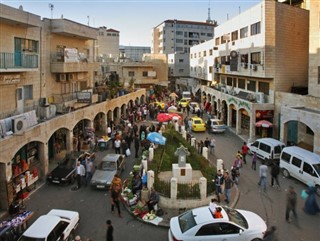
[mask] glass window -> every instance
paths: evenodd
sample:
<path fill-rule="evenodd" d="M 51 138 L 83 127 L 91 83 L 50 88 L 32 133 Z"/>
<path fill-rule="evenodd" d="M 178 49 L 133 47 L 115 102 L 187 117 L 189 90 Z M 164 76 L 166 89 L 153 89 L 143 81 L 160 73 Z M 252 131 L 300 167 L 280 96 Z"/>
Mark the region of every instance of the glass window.
<path fill-rule="evenodd" d="M 211 33 L 207 33 L 207 37 L 212 37 L 214 35 Z"/>
<path fill-rule="evenodd" d="M 220 38 L 216 38 L 215 40 L 215 44 L 217 47 L 220 43 Z"/>
<path fill-rule="evenodd" d="M 209 51 L 209 55 L 212 56 L 213 54 L 213 50 L 211 48 Z"/>
<path fill-rule="evenodd" d="M 176 31 L 176 35 L 183 35 L 183 31 Z"/>
<path fill-rule="evenodd" d="M 232 82 L 233 84 L 232 79 L 231 77 L 227 77 L 227 84 L 228 86 L 232 86 Z"/>
<path fill-rule="evenodd" d="M 213 71 L 213 67 L 211 66 L 209 66 L 209 73 L 212 73 Z"/>
<path fill-rule="evenodd" d="M 288 163 L 290 162 L 291 155 L 285 152 L 282 152 L 281 157 L 282 160 Z"/>
<path fill-rule="evenodd" d="M 220 226 L 219 223 L 213 223 L 205 225 L 204 225 L 200 228 L 196 234 L 196 236 L 206 236 L 215 235 L 219 235 L 221 234 L 220 230 Z"/>
<path fill-rule="evenodd" d="M 259 82 L 258 85 L 258 90 L 259 92 L 263 92 L 264 94 L 269 95 L 269 83 L 265 82 Z"/>
<path fill-rule="evenodd" d="M 192 210 L 191 210 L 182 214 L 178 217 L 179 225 L 182 233 L 183 233 L 195 226 L 196 226 L 196 224 Z"/>
<path fill-rule="evenodd" d="M 231 36 L 231 40 L 234 41 L 238 39 L 238 30 L 237 30 L 233 32 L 232 32 Z"/>
<path fill-rule="evenodd" d="M 183 43 L 183 39 L 176 39 L 176 43 Z"/>
<path fill-rule="evenodd" d="M 271 153 L 271 147 L 270 146 L 263 143 L 260 143 L 259 149 L 267 153 Z"/>
<path fill-rule="evenodd" d="M 247 83 L 247 90 L 254 92 L 256 92 L 256 81 L 252 80 L 248 80 Z"/>
<path fill-rule="evenodd" d="M 260 26 L 260 22 L 258 22 L 256 23 L 251 25 L 251 35 L 261 34 L 260 33 L 261 31 Z"/>
<path fill-rule="evenodd" d="M 128 74 L 129 77 L 134 77 L 135 76 L 135 72 L 133 71 L 129 71 Z"/>
<path fill-rule="evenodd" d="M 207 53 L 205 50 L 203 53 L 204 58 L 205 56 L 206 58 Z"/>
<path fill-rule="evenodd" d="M 292 160 L 292 164 L 297 167 L 300 168 L 302 161 L 302 160 L 294 156 L 293 156 Z"/>
<path fill-rule="evenodd" d="M 148 76 L 148 72 L 147 71 L 143 71 L 143 74 L 142 72 L 143 77 L 147 77 Z"/>
<path fill-rule="evenodd" d="M 179 63 L 183 63 L 185 61 L 183 59 L 179 59 Z"/>
<path fill-rule="evenodd" d="M 241 28 L 240 31 L 240 39 L 248 37 L 248 27 L 243 27 L 245 28 Z"/>
<path fill-rule="evenodd" d="M 239 234 L 240 228 L 232 224 L 228 223 L 220 223 L 220 229 L 221 235 L 238 234 Z"/>
<path fill-rule="evenodd" d="M 241 63 L 248 63 L 248 54 L 241 54 Z"/>
<path fill-rule="evenodd" d="M 314 171 L 311 165 L 305 162 L 304 162 L 303 166 L 303 170 L 306 174 L 307 173 L 312 176 L 316 176 L 314 175 Z"/>
<path fill-rule="evenodd" d="M 33 98 L 33 85 L 27 85 L 23 87 L 24 93 L 24 99 L 28 100 L 32 100 Z"/>
<path fill-rule="evenodd" d="M 255 53 L 251 53 L 251 64 L 261 64 L 261 53 L 259 52 L 253 52 Z"/>
<path fill-rule="evenodd" d="M 238 79 L 238 88 L 245 89 L 245 79 Z"/>

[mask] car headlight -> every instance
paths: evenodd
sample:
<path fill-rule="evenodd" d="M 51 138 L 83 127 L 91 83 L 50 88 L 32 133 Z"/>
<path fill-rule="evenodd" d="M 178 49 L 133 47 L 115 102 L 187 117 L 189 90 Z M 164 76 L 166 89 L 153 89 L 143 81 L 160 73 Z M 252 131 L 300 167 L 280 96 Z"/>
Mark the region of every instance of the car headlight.
<path fill-rule="evenodd" d="M 107 181 L 107 185 L 111 185 L 111 182 L 109 181 Z"/>
<path fill-rule="evenodd" d="M 62 181 L 65 181 L 67 179 L 65 178 L 61 178 Z"/>
<path fill-rule="evenodd" d="M 91 183 L 94 184 L 96 183 L 96 180 L 91 180 Z"/>

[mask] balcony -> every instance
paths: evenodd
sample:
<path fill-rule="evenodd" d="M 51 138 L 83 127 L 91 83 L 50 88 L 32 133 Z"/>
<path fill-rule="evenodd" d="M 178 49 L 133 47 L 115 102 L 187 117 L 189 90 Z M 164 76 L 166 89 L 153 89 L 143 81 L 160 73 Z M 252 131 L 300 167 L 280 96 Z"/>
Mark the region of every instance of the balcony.
<path fill-rule="evenodd" d="M 10 53 L 0 52 L 0 70 L 3 72 L 17 72 L 34 71 L 38 69 L 38 54 L 34 54 L 16 53 Z"/>
<path fill-rule="evenodd" d="M 58 53 L 55 53 L 51 55 L 51 73 L 63 73 L 82 72 L 89 72 L 91 68 L 92 69 L 95 64 L 96 63 L 89 62 L 87 57 L 80 57 L 69 62 L 65 59 L 64 55 L 62 55 Z"/>

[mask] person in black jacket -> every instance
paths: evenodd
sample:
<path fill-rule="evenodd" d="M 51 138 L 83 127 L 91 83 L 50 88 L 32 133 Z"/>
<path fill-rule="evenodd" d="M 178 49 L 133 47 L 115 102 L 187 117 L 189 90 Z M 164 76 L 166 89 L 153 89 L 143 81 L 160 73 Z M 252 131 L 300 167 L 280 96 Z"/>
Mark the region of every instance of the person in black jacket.
<path fill-rule="evenodd" d="M 274 161 L 273 160 L 271 171 L 271 186 L 274 187 L 274 182 L 275 180 L 278 189 L 280 189 L 280 185 L 279 183 L 278 176 L 280 172 L 280 168 L 278 164 Z"/>
<path fill-rule="evenodd" d="M 138 158 L 138 154 L 140 145 L 140 140 L 138 135 L 137 134 L 134 138 L 134 142 L 135 152 L 135 158 Z"/>
<path fill-rule="evenodd" d="M 111 221 L 112 220 L 107 220 L 106 222 L 107 226 L 106 239 L 106 241 L 113 241 L 113 227 Z"/>

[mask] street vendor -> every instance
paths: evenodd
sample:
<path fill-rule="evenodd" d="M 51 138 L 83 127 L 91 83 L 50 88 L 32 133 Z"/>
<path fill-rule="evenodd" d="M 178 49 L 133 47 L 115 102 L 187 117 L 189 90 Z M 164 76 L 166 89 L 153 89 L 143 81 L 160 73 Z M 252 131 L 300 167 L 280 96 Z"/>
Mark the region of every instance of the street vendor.
<path fill-rule="evenodd" d="M 151 192 L 149 201 L 147 203 L 149 212 L 151 211 L 155 211 L 155 205 L 157 205 L 159 201 L 159 195 L 155 190 L 154 188 L 151 188 Z"/>

